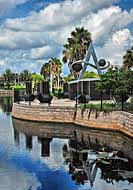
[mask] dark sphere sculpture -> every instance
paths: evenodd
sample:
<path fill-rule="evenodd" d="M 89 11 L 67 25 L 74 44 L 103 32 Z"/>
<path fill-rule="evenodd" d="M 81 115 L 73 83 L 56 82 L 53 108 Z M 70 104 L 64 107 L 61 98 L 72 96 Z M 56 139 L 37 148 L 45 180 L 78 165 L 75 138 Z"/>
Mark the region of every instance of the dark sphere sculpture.
<path fill-rule="evenodd" d="M 80 72 L 82 69 L 82 64 L 80 63 L 76 63 L 76 62 L 72 64 L 72 70 L 76 72 Z"/>
<path fill-rule="evenodd" d="M 98 63 L 100 67 L 105 67 L 106 65 L 106 61 L 104 59 L 100 59 Z"/>

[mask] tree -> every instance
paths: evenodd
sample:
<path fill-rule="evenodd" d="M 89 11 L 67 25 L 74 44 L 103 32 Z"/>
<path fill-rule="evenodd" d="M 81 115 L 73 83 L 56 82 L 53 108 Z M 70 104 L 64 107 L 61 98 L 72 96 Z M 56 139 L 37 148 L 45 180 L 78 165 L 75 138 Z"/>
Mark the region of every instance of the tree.
<path fill-rule="evenodd" d="M 45 62 L 41 68 L 40 73 L 42 76 L 43 74 L 44 79 L 48 81 L 50 80 L 50 73 L 51 67 L 50 62 L 46 62 L 46 64 Z"/>
<path fill-rule="evenodd" d="M 62 69 L 62 64 L 60 60 L 61 59 L 55 58 L 57 57 L 52 57 L 51 59 L 52 69 L 52 73 L 54 77 L 57 84 L 57 88 L 59 89 L 60 76 Z"/>
<path fill-rule="evenodd" d="M 132 68 L 133 66 L 133 46 L 131 49 L 127 50 L 126 54 L 123 56 L 123 68 L 128 69 Z"/>
<path fill-rule="evenodd" d="M 13 77 L 13 73 L 10 69 L 6 69 L 4 73 L 3 74 L 3 75 L 5 79 L 6 80 L 10 82 L 10 81 Z"/>
<path fill-rule="evenodd" d="M 13 80 L 13 73 L 10 69 L 6 69 L 4 73 L 3 72 L 4 79 L 5 77 L 6 84 L 9 90 L 11 80 Z"/>
<path fill-rule="evenodd" d="M 35 82 L 39 82 L 45 80 L 42 78 L 44 77 L 39 74 L 32 74 L 32 78 Z"/>
<path fill-rule="evenodd" d="M 71 73 L 67 76 L 63 77 L 64 82 L 68 82 L 76 79 L 74 77 Z"/>
<path fill-rule="evenodd" d="M 111 94 L 113 98 L 115 98 L 117 102 L 121 101 L 121 108 L 123 111 L 124 107 L 124 103 L 127 99 L 130 94 L 131 96 L 131 94 L 133 90 L 133 86 L 132 82 L 133 71 L 129 70 L 126 70 L 122 68 L 121 69 L 115 68 L 110 68 L 108 71 L 100 76 L 100 81 L 98 85 L 97 84 L 97 88 L 101 90 L 101 92 L 105 91 L 107 93 Z"/>
<path fill-rule="evenodd" d="M 99 78 L 99 75 L 93 72 L 86 71 L 83 76 L 83 78 Z"/>
<path fill-rule="evenodd" d="M 51 80 L 53 80 L 53 77 L 57 83 L 58 89 L 59 87 L 60 76 L 62 69 L 62 64 L 60 60 L 61 59 L 59 59 L 55 57 L 51 57 L 51 59 L 41 67 L 41 69 L 40 74 L 44 76 L 44 79 L 49 81 L 50 79 L 50 76 L 52 76 L 52 79 Z"/>
<path fill-rule="evenodd" d="M 67 43 L 65 45 L 64 43 L 63 57 L 63 61 L 64 63 L 68 63 L 68 64 L 70 67 L 72 63 L 79 60 L 83 60 L 84 58 L 91 41 L 91 33 L 86 30 L 82 27 L 80 28 L 76 28 L 74 32 L 73 30 L 71 33 L 71 37 L 67 39 Z"/>
<path fill-rule="evenodd" d="M 20 74 L 21 79 L 25 81 L 28 81 L 32 79 L 32 73 L 31 72 L 27 70 L 23 70 Z"/>

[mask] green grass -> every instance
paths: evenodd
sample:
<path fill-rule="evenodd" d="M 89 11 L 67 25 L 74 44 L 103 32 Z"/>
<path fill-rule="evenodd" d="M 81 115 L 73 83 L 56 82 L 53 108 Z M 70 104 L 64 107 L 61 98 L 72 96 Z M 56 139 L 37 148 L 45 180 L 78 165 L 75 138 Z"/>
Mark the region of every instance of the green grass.
<path fill-rule="evenodd" d="M 108 112 L 115 111 L 121 111 L 121 104 L 106 103 L 103 103 L 102 110 L 103 111 L 110 111 Z M 89 109 L 94 109 L 98 111 L 101 111 L 101 104 L 100 103 L 98 104 L 94 104 L 90 103 L 92 104 L 86 104 L 86 108 Z M 133 106 L 131 104 L 127 103 L 125 103 L 124 106 L 124 111 L 127 111 L 132 113 L 133 111 Z M 84 106 L 84 104 L 80 104 L 82 105 L 78 106 L 82 109 Z"/>

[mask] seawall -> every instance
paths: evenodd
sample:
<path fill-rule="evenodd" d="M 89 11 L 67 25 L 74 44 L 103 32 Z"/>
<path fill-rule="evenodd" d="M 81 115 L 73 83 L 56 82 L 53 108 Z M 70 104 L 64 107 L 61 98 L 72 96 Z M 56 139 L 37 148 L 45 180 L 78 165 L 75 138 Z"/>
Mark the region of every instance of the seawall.
<path fill-rule="evenodd" d="M 121 132 L 131 137 L 133 137 L 133 114 L 121 111 L 115 111 L 106 113 L 104 112 L 98 112 L 93 110 L 87 109 L 83 110 L 79 109 L 76 112 L 75 109 L 71 107 L 54 106 L 38 105 L 34 105 L 28 106 L 30 105 L 22 103 L 20 104 L 15 103 L 13 104 L 12 115 L 13 117 L 18 119 L 30 121 L 47 122 L 67 123 L 71 123 L 82 126 L 86 126 L 90 128 L 99 129 L 112 130 L 116 131 Z"/>
<path fill-rule="evenodd" d="M 4 90 L 0 89 L 0 96 L 10 96 L 14 95 L 14 90 Z"/>

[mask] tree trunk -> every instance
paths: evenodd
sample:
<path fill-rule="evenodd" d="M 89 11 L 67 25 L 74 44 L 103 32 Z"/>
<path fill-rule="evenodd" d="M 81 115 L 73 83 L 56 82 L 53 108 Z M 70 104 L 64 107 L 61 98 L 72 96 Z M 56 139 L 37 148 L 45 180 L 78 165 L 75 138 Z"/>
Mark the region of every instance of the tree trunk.
<path fill-rule="evenodd" d="M 124 94 L 122 94 L 121 99 L 121 110 L 124 111 Z"/>
<path fill-rule="evenodd" d="M 100 97 L 101 101 L 101 105 L 100 109 L 102 112 L 103 108 L 103 91 L 101 89 Z"/>
<path fill-rule="evenodd" d="M 58 91 L 60 87 L 59 85 L 60 81 L 59 72 L 58 72 L 57 85 Z"/>

